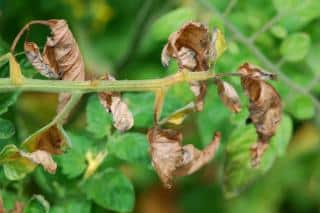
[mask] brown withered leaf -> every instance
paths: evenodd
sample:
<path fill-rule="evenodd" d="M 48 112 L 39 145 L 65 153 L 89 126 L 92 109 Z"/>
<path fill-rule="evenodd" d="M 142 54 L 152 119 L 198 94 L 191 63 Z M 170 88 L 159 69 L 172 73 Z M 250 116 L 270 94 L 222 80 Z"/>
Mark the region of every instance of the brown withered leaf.
<path fill-rule="evenodd" d="M 31 153 L 20 151 L 20 155 L 30 160 L 34 163 L 42 165 L 43 168 L 50 173 L 53 174 L 55 173 L 57 166 L 57 165 L 53 159 L 52 158 L 51 154 L 48 153 L 48 152 L 41 150 L 37 150 Z"/>
<path fill-rule="evenodd" d="M 172 186 L 172 182 L 173 174 L 176 169 L 178 165 L 180 165 L 183 160 L 181 143 L 182 139 L 182 134 L 179 132 L 174 130 L 168 129 L 163 130 L 156 127 L 149 130 L 147 134 L 150 145 L 150 151 L 153 165 L 155 168 L 160 178 L 166 187 L 171 188 Z"/>
<path fill-rule="evenodd" d="M 169 129 L 161 129 L 158 127 L 154 127 L 148 131 L 148 138 L 150 145 L 150 152 L 153 164 L 160 178 L 166 187 L 171 188 L 172 186 L 172 181 L 174 176 L 182 176 L 189 175 L 196 171 L 211 160 L 214 156 L 217 149 L 219 145 L 220 137 L 219 133 L 215 135 L 213 142 L 208 145 L 203 151 L 198 150 L 192 145 L 182 146 L 182 136 L 181 132 L 175 130 Z"/>
<path fill-rule="evenodd" d="M 196 98 L 195 103 L 195 108 L 198 112 L 203 110 L 204 100 L 206 94 L 207 88 L 207 86 L 205 82 L 201 81 L 193 81 L 189 83 L 191 91 L 192 91 Z"/>
<path fill-rule="evenodd" d="M 163 65 L 167 66 L 171 57 L 177 59 L 180 68 L 185 68 L 189 70 L 195 71 L 205 71 L 209 69 L 209 57 L 211 41 L 210 42 L 211 37 L 209 33 L 208 28 L 204 25 L 200 23 L 196 22 L 187 22 L 176 32 L 172 33 L 169 38 L 167 43 L 163 49 L 161 57 Z"/>
<path fill-rule="evenodd" d="M 16 201 L 14 208 L 9 212 L 12 213 L 23 213 L 24 211 L 24 205 L 20 202 Z"/>
<path fill-rule="evenodd" d="M 42 150 L 47 152 L 51 154 L 62 154 L 65 148 L 69 147 L 69 140 L 62 127 L 61 126 L 54 123 L 52 125 L 50 122 L 50 124 L 44 127 L 36 132 L 30 136 L 21 144 L 21 148 L 26 151 L 32 153 L 30 152 L 34 152 L 38 150 Z"/>
<path fill-rule="evenodd" d="M 116 92 L 103 92 L 98 94 L 100 102 L 104 107 L 107 111 L 112 113 L 114 127 L 121 131 L 125 131 L 129 129 L 133 126 L 134 122 L 134 119 L 132 114 L 127 105 L 124 101 L 121 100 L 121 96 L 120 93 Z M 105 80 L 115 81 L 115 78 L 113 77 L 109 74 L 108 74 L 102 79 Z"/>
<path fill-rule="evenodd" d="M 264 71 L 257 67 L 247 63 L 245 63 L 239 67 L 238 71 L 241 77 L 241 84 L 244 89 L 246 94 L 249 98 L 250 103 L 249 104 L 250 120 L 255 126 L 258 137 L 258 140 L 256 144 L 252 146 L 251 151 L 252 166 L 257 166 L 259 163 L 263 154 L 267 148 L 270 138 L 274 135 L 276 130 L 279 125 L 281 119 L 282 113 L 282 107 L 281 100 L 279 95 L 272 85 L 264 81 L 270 79 L 275 79 L 275 75 Z"/>
<path fill-rule="evenodd" d="M 57 64 L 54 62 L 56 61 L 45 60 L 47 59 L 46 55 L 42 56 L 36 43 L 26 41 L 24 44 L 24 48 L 25 54 L 28 59 L 35 69 L 37 70 L 44 76 L 51 79 L 57 79 L 60 77 L 58 73 L 57 74 L 58 70 Z"/>
<path fill-rule="evenodd" d="M 43 54 L 41 55 L 37 46 L 35 43 L 26 41 L 24 45 L 26 55 L 29 60 L 36 69 L 43 75 L 50 78 L 58 78 L 64 80 L 76 81 L 80 81 L 85 80 L 85 68 L 83 59 L 77 43 L 74 38 L 65 20 L 60 19 L 52 19 L 47 21 L 41 21 L 42 24 L 48 25 L 51 30 L 51 36 L 47 38 L 47 41 L 44 48 Z M 63 108 L 70 98 L 70 94 L 62 93 L 59 97 L 58 113 Z"/>
<path fill-rule="evenodd" d="M 214 157 L 216 152 L 219 147 L 221 136 L 219 132 L 214 135 L 213 141 L 202 150 L 200 150 L 196 148 L 192 145 L 191 144 L 183 146 L 183 160 L 181 164 L 176 170 L 174 173 L 175 176 L 184 176 L 189 175 L 200 169 L 200 168 L 206 164 Z"/>
<path fill-rule="evenodd" d="M 236 91 L 232 86 L 232 85 L 226 82 L 219 79 L 215 79 L 215 81 L 214 81 L 217 86 L 218 93 L 220 97 L 220 98 L 226 107 L 228 107 L 232 112 L 237 113 L 241 111 L 241 108 L 240 99 Z"/>

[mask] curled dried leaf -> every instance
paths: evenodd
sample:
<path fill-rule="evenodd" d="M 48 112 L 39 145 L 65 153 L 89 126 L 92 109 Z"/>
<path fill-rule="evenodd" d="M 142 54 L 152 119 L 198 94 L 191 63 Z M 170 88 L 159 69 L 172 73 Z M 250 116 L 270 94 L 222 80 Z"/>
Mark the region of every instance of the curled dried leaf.
<path fill-rule="evenodd" d="M 206 94 L 207 88 L 207 86 L 205 82 L 201 81 L 193 81 L 188 84 L 190 84 L 190 88 L 193 93 L 194 94 L 196 98 L 195 103 L 195 108 L 198 112 L 203 110 L 204 100 Z"/>
<path fill-rule="evenodd" d="M 62 154 L 64 150 L 69 144 L 68 138 L 65 133 L 63 129 L 60 125 L 54 124 L 48 124 L 50 125 L 46 126 L 27 138 L 21 145 L 22 149 L 26 150 L 28 152 L 33 152 L 37 150 L 42 150 L 47 152 L 51 154 Z"/>
<path fill-rule="evenodd" d="M 123 101 L 121 99 L 120 93 L 114 92 L 103 92 L 98 94 L 99 98 L 99 99 L 101 103 L 107 111 L 112 113 L 114 127 L 121 131 L 125 131 L 129 129 L 133 126 L 134 122 L 133 116 L 131 112 L 128 108 L 127 104 Z M 114 77 L 108 74 L 102 79 L 107 80 L 115 81 Z"/>
<path fill-rule="evenodd" d="M 168 40 L 168 42 L 163 49 L 161 58 L 163 65 L 168 65 L 170 58 L 176 58 L 180 67 L 181 68 L 185 68 L 194 71 L 204 71 L 209 69 L 209 57 L 211 41 L 210 40 L 210 35 L 207 27 L 201 23 L 195 22 L 186 22 L 178 31 L 171 34 Z"/>
<path fill-rule="evenodd" d="M 148 138 L 150 145 L 150 151 L 153 165 L 165 186 L 171 189 L 172 185 L 173 176 L 182 176 L 189 175 L 196 171 L 211 160 L 214 156 L 219 144 L 220 139 L 220 135 L 219 133 L 215 135 L 213 142 L 208 145 L 205 149 L 201 151 L 197 149 L 192 145 L 182 146 L 182 136 L 181 132 L 170 129 L 162 129 L 155 127 L 148 131 Z"/>
<path fill-rule="evenodd" d="M 236 91 L 231 84 L 228 83 L 219 79 L 217 79 L 216 78 L 215 83 L 217 86 L 218 93 L 221 99 L 225 106 L 229 108 L 232 112 L 237 113 L 241 111 L 241 108 L 240 99 Z"/>
<path fill-rule="evenodd" d="M 57 165 L 52 158 L 52 157 L 48 152 L 41 150 L 37 150 L 37 151 L 30 153 L 20 151 L 20 155 L 30 160 L 34 163 L 42 165 L 43 168 L 50 173 L 54 174 L 56 170 L 57 166 Z"/>
<path fill-rule="evenodd" d="M 52 19 L 47 21 L 39 21 L 36 23 L 46 24 L 51 30 L 51 36 L 47 38 L 47 41 L 45 45 L 44 50 L 42 55 L 40 54 L 39 49 L 35 43 L 26 41 L 24 45 L 26 55 L 28 59 L 35 68 L 43 75 L 50 78 L 59 78 L 63 80 L 78 81 L 85 80 L 85 68 L 83 59 L 80 51 L 76 41 L 65 20 L 60 19 Z M 70 95 L 65 93 L 61 93 L 59 99 L 58 112 L 62 111 L 61 110 L 70 99 Z"/>
<path fill-rule="evenodd" d="M 246 94 L 249 98 L 250 104 L 249 103 L 250 120 L 255 126 L 258 136 L 258 140 L 256 144 L 252 146 L 251 151 L 252 165 L 256 167 L 259 163 L 263 154 L 267 148 L 270 138 L 274 135 L 276 130 L 279 125 L 281 119 L 282 113 L 282 109 L 281 100 L 279 95 L 272 85 L 264 81 L 268 79 L 275 79 L 275 75 L 264 71 L 259 68 L 247 63 L 241 65 L 238 71 L 240 73 L 242 86 L 244 89 Z"/>
<path fill-rule="evenodd" d="M 25 54 L 28 59 L 35 69 L 39 71 L 42 75 L 48 78 L 54 79 L 58 79 L 60 77 L 58 71 L 57 63 L 53 60 L 46 60 L 49 58 L 46 56 L 46 52 L 44 52 L 43 56 L 42 56 L 36 43 L 26 41 L 24 44 L 24 48 Z"/>
<path fill-rule="evenodd" d="M 193 145 L 189 144 L 190 145 L 183 146 L 183 160 L 181 164 L 176 170 L 173 175 L 180 176 L 184 176 L 189 175 L 200 169 L 203 166 L 209 162 L 215 155 L 215 154 L 219 147 L 221 137 L 221 133 L 216 133 L 211 143 L 206 147 L 202 150 L 196 149 Z"/>

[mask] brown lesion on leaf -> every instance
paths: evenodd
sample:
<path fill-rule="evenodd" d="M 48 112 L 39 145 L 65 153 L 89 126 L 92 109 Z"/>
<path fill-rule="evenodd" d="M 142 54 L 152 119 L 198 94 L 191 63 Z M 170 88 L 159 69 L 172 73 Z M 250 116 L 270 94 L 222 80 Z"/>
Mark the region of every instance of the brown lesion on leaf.
<path fill-rule="evenodd" d="M 267 149 L 269 141 L 275 133 L 278 126 L 279 126 L 282 114 L 282 106 L 280 97 L 278 93 L 271 84 L 268 83 L 264 80 L 272 79 L 276 78 L 275 74 L 269 73 L 259 68 L 248 63 L 245 63 L 239 67 L 238 73 L 240 74 L 241 84 L 249 98 L 249 110 L 250 114 L 249 119 L 255 126 L 258 137 L 257 143 L 252 146 L 251 151 L 251 155 L 252 165 L 255 166 L 259 165 L 261 158 L 263 154 Z"/>

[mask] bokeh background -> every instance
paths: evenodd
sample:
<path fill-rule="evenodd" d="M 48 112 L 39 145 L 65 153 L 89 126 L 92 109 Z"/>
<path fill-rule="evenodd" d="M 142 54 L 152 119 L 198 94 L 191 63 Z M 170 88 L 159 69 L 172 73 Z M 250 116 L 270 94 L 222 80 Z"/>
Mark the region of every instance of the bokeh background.
<path fill-rule="evenodd" d="M 130 144 L 121 148 L 123 154 L 109 154 L 96 173 L 112 168 L 120 171 L 133 184 L 134 194 L 133 212 L 144 213 L 247 212 L 320 212 L 320 133 L 319 129 L 320 123 L 320 2 L 316 0 L 198 0 L 130 0 L 126 1 L 112 0 L 56 0 L 52 1 L 40 0 L 27 1 L 11 0 L 0 0 L 0 54 L 6 53 L 16 34 L 30 20 L 58 18 L 67 20 L 84 56 L 87 76 L 98 76 L 110 71 L 118 79 L 144 79 L 159 78 L 176 72 L 177 66 L 173 61 L 167 70 L 163 68 L 160 61 L 161 50 L 171 32 L 175 32 L 185 21 L 198 20 L 211 27 L 219 27 L 224 33 L 229 47 L 224 54 L 215 64 L 214 72 L 228 72 L 235 71 L 239 65 L 247 61 L 278 74 L 278 81 L 272 83 L 277 89 L 282 97 L 284 108 L 284 121 L 260 170 L 253 170 L 248 167 L 248 149 L 255 139 L 253 127 L 245 125 L 247 100 L 241 91 L 238 79 L 227 79 L 237 88 L 243 101 L 244 111 L 238 115 L 233 115 L 224 108 L 218 99 L 213 85 L 209 86 L 204 111 L 190 116 L 182 128 L 184 135 L 184 143 L 192 143 L 200 148 L 208 144 L 214 131 L 218 130 L 223 133 L 222 146 L 217 157 L 200 171 L 188 177 L 178 178 L 173 189 L 169 191 L 163 187 L 151 166 L 147 153 L 147 143 L 145 138 L 141 137 L 152 125 L 153 94 L 144 93 L 129 93 L 123 95 L 135 117 L 135 126 L 130 133 L 139 134 L 138 138 L 122 137 L 123 142 Z M 66 127 L 75 150 L 56 158 L 59 167 L 56 175 L 48 175 L 40 168 L 20 181 L 8 181 L 1 168 L 0 175 L 1 194 L 5 208 L 12 209 L 15 201 L 25 202 L 34 194 L 41 194 L 50 204 L 52 212 L 113 212 L 114 208 L 97 202 L 97 198 L 90 197 L 82 187 L 82 177 L 87 165 L 85 154 L 89 149 L 96 153 L 113 139 L 111 134 L 97 140 L 86 126 L 86 111 L 88 111 L 88 101 L 96 97 L 87 94 L 78 106 Z M 1 117 L 11 121 L 17 131 L 12 137 L 0 140 L 0 147 L 10 143 L 19 144 L 30 134 L 46 124 L 55 116 L 57 100 L 56 94 L 34 93 L 23 93 L 16 99 L 16 103 Z M 185 83 L 172 88 L 165 102 L 164 116 L 191 101 L 193 97 Z M 17 58 L 22 66 L 24 75 L 35 78 L 41 78 L 23 56 L 22 41 L 16 50 Z M 40 26 L 34 26 L 28 36 L 43 45 L 50 30 Z M 1 64 L 0 77 L 8 76 L 8 64 Z M 123 203 L 129 202 L 125 196 L 116 196 L 112 202 Z M 104 196 L 112 198 L 118 189 L 111 189 Z M 106 180 L 99 182 L 101 186 L 109 181 L 106 175 Z M 0 93 L 0 106 L 5 94 Z"/>

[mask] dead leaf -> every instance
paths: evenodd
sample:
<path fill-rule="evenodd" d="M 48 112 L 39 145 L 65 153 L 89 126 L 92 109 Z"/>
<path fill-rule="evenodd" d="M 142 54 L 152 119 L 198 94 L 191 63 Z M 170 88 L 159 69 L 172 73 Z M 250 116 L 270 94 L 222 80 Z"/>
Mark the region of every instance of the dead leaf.
<path fill-rule="evenodd" d="M 177 165 L 180 165 L 183 159 L 182 154 L 182 146 L 181 148 L 182 134 L 179 132 L 174 130 L 168 129 L 163 130 L 156 127 L 149 130 L 147 134 L 150 145 L 150 151 L 153 165 L 155 168 L 160 178 L 166 187 L 171 188 L 172 186 L 172 182 L 173 174 L 177 167 Z"/>
<path fill-rule="evenodd" d="M 134 123 L 134 121 L 133 116 L 126 103 L 121 100 L 121 98 L 120 93 L 116 92 L 103 92 L 98 94 L 101 103 L 107 111 L 112 113 L 114 127 L 121 131 L 126 131 L 132 127 Z M 105 80 L 115 81 L 114 77 L 112 77 L 112 76 L 108 74 L 102 79 Z"/>
<path fill-rule="evenodd" d="M 57 78 L 58 77 L 63 80 L 76 81 L 81 81 L 85 80 L 85 67 L 83 59 L 80 51 L 76 41 L 73 36 L 65 20 L 59 19 L 53 19 L 46 21 L 38 21 L 38 23 L 44 24 L 48 25 L 51 30 L 51 36 L 47 38 L 47 42 L 46 42 L 42 56 L 41 56 L 38 48 L 35 43 L 26 41 L 24 46 L 26 55 L 29 60 L 36 69 L 43 75 L 47 77 Z M 70 94 L 64 93 L 60 93 L 59 99 L 58 112 L 60 112 L 65 105 L 70 99 Z"/>
<path fill-rule="evenodd" d="M 200 150 L 196 148 L 191 144 L 190 144 L 183 146 L 183 160 L 181 164 L 176 170 L 174 173 L 175 176 L 184 176 L 189 175 L 200 169 L 200 168 L 206 164 L 214 157 L 216 152 L 219 147 L 221 136 L 219 132 L 214 135 L 213 141 L 202 150 Z"/>
<path fill-rule="evenodd" d="M 52 157 L 48 152 L 41 150 L 37 150 L 37 151 L 30 153 L 20 151 L 20 154 L 21 156 L 26 158 L 37 164 L 43 165 L 42 166 L 43 168 L 50 173 L 53 174 L 55 173 L 57 166 L 57 165 L 52 158 Z"/>
<path fill-rule="evenodd" d="M 275 79 L 275 75 L 270 73 L 266 72 L 259 68 L 247 63 L 241 65 L 238 71 L 241 76 L 241 84 L 244 89 L 246 94 L 249 98 L 250 104 L 249 103 L 250 120 L 255 126 L 258 136 L 258 140 L 256 144 L 252 146 L 251 151 L 252 166 L 257 166 L 259 163 L 263 154 L 267 148 L 270 138 L 274 135 L 276 130 L 279 125 L 281 119 L 282 111 L 282 107 L 281 100 L 279 95 L 272 85 L 264 81 L 268 79 Z"/>
<path fill-rule="evenodd" d="M 153 165 L 165 186 L 171 189 L 173 176 L 184 176 L 189 175 L 200 169 L 204 165 L 210 161 L 214 156 L 219 145 L 220 137 L 220 133 L 216 134 L 213 141 L 203 150 L 199 150 L 192 145 L 182 146 L 182 136 L 181 132 L 170 129 L 162 129 L 155 127 L 148 131 L 148 138 L 150 145 L 150 151 Z"/>
<path fill-rule="evenodd" d="M 24 48 L 25 54 L 28 59 L 35 69 L 37 70 L 44 76 L 51 79 L 56 79 L 60 78 L 58 67 L 56 62 L 53 60 L 45 60 L 49 57 L 46 57 L 46 52 L 44 52 L 44 56 L 42 56 L 36 43 L 26 41 L 24 44 Z"/>
<path fill-rule="evenodd" d="M 196 99 L 194 102 L 195 102 L 195 110 L 199 112 L 203 110 L 204 100 L 206 94 L 207 88 L 207 86 L 205 82 L 201 81 L 193 81 L 188 84 L 190 84 L 190 88 L 194 95 L 195 95 Z"/>
<path fill-rule="evenodd" d="M 20 147 L 28 152 L 33 152 L 37 150 L 42 150 L 47 152 L 51 154 L 62 154 L 65 148 L 69 146 L 70 145 L 68 140 L 69 140 L 61 126 L 56 124 L 49 124 L 32 135 L 27 138 L 21 145 L 22 146 Z"/>
<path fill-rule="evenodd" d="M 232 112 L 237 113 L 241 111 L 241 108 L 240 99 L 235 89 L 228 83 L 219 79 L 215 79 L 215 81 L 214 81 L 217 86 L 218 93 L 220 97 L 220 98 L 226 107 L 228 107 Z"/>

